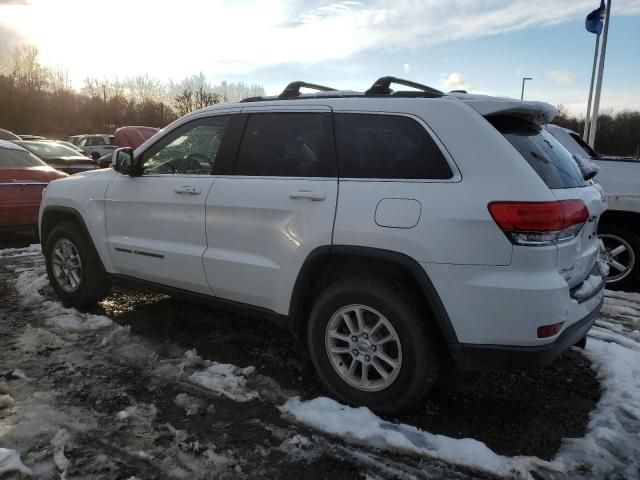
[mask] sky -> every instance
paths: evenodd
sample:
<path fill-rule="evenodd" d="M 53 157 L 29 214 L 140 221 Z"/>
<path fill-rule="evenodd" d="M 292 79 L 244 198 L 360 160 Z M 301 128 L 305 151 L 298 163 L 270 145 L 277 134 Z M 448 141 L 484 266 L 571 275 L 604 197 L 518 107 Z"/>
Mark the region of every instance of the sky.
<path fill-rule="evenodd" d="M 282 0 L 31 0 L 0 0 L 0 45 L 10 46 L 26 43 L 38 46 L 43 64 L 68 71 L 75 87 L 80 88 L 85 77 L 108 78 L 147 74 L 154 79 L 179 81 L 201 71 L 215 84 L 223 80 L 263 84 L 268 94 L 278 94 L 288 82 L 300 79 L 341 89 L 364 90 L 380 76 L 395 75 L 446 90 L 461 89 L 494 95 L 520 97 L 522 76 L 533 77 L 526 85 L 525 98 L 565 105 L 572 113 L 584 116 L 592 66 L 595 37 L 584 29 L 584 16 L 599 5 L 598 0 L 387 0 L 358 1 Z M 601 104 L 601 110 L 640 109 L 640 0 L 613 0 Z"/>

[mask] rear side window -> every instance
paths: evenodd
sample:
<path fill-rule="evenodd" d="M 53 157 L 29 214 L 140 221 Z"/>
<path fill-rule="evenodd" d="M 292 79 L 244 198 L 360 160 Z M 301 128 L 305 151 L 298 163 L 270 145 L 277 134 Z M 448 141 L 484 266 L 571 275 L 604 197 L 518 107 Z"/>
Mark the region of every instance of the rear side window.
<path fill-rule="evenodd" d="M 336 170 L 330 133 L 330 114 L 318 113 L 261 113 L 249 115 L 238 154 L 235 170 L 235 175 L 298 177 L 331 177 L 336 175 Z"/>
<path fill-rule="evenodd" d="M 335 114 L 336 143 L 340 176 L 347 178 L 414 179 L 450 179 L 454 175 L 442 153 L 426 130 L 415 120 L 402 116 L 374 114 L 349 114 Z"/>
<path fill-rule="evenodd" d="M 599 158 L 599 154 L 596 152 L 585 142 L 576 134 L 575 133 L 571 133 L 569 134 L 572 138 L 587 154 L 588 155 L 593 158 Z"/>
<path fill-rule="evenodd" d="M 31 153 L 24 150 L 20 150 L 11 148 L 0 149 L 0 168 L 14 168 L 37 167 L 45 166 L 46 164 L 34 155 Z"/>
<path fill-rule="evenodd" d="M 547 185 L 550 189 L 557 189 L 581 187 L 587 185 L 571 153 L 564 148 L 553 136 L 540 126 L 513 117 L 494 117 L 487 120 L 515 147 Z"/>

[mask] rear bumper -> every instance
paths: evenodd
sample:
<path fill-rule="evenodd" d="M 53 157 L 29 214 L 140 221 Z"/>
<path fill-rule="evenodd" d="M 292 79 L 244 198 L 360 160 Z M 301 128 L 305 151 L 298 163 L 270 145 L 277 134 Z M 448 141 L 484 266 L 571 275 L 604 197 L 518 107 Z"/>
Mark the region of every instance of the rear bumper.
<path fill-rule="evenodd" d="M 603 303 L 602 296 L 595 309 L 583 318 L 565 329 L 553 342 L 545 345 L 531 346 L 482 345 L 474 344 L 448 344 L 450 354 L 459 369 L 466 370 L 480 370 L 493 369 L 498 370 L 532 368 L 538 368 L 546 366 L 569 348 L 574 345 L 585 336 L 595 322 Z"/>

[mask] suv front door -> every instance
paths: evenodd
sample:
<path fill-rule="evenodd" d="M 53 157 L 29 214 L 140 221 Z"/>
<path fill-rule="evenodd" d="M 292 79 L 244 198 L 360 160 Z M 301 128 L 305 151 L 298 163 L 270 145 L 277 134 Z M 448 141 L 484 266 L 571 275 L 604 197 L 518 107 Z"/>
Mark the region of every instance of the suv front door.
<path fill-rule="evenodd" d="M 212 294 L 203 270 L 202 256 L 206 248 L 205 221 L 205 200 L 214 182 L 213 167 L 221 159 L 218 155 L 232 110 L 224 114 L 202 117 L 180 125 L 142 152 L 144 165 L 144 174 L 138 177 L 119 174 L 110 182 L 106 195 L 105 211 L 108 247 L 117 273 L 165 285 L 208 295 Z"/>
<path fill-rule="evenodd" d="M 317 247 L 331 245 L 333 225 L 337 198 L 337 175 L 330 108 L 258 107 L 252 106 L 243 108 L 241 117 L 246 122 L 232 175 L 220 176 L 206 202 L 206 231 L 208 247 L 204 256 L 204 266 L 207 278 L 216 296 L 264 308 L 284 314 L 288 312 L 290 297 L 298 273 L 308 254 Z"/>

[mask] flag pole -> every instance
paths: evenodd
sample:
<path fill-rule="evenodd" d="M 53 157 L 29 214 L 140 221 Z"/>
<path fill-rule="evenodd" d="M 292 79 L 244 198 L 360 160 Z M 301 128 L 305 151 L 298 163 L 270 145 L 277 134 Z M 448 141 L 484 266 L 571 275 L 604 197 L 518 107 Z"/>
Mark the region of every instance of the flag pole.
<path fill-rule="evenodd" d="M 598 70 L 598 77 L 595 92 L 593 111 L 591 118 L 591 124 L 588 143 L 593 149 L 594 145 L 597 128 L 599 106 L 601 93 L 604 67 L 608 30 L 611 11 L 611 0 L 607 0 L 607 4 L 604 27 L 601 51 Z"/>
<path fill-rule="evenodd" d="M 583 139 L 587 143 L 589 135 L 590 119 L 593 92 L 596 72 L 599 46 L 600 35 L 598 33 L 596 36 L 593 63 L 588 102 L 584 128 Z"/>

